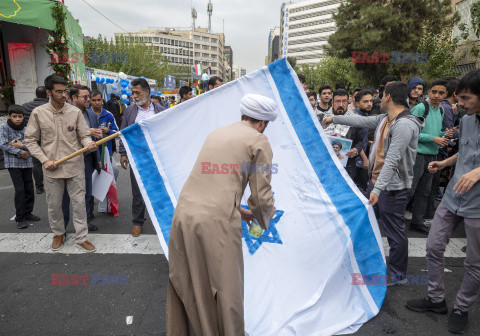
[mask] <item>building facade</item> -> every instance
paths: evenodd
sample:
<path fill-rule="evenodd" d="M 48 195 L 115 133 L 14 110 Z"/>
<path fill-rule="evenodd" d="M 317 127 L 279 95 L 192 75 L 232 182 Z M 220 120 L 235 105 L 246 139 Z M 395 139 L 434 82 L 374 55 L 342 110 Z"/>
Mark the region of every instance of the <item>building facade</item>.
<path fill-rule="evenodd" d="M 266 64 L 268 64 L 274 62 L 280 58 L 279 56 L 280 48 L 280 33 L 281 35 L 280 27 L 276 27 L 272 29 L 271 29 L 269 34 L 268 43 L 268 51 L 267 55 Z"/>
<path fill-rule="evenodd" d="M 246 75 L 246 69 L 239 65 L 233 65 L 232 70 L 232 80 L 234 80 Z"/>
<path fill-rule="evenodd" d="M 187 66 L 190 68 L 196 64 L 200 64 L 205 68 L 211 67 L 211 74 L 225 79 L 226 73 L 224 58 L 225 38 L 223 34 L 208 33 L 206 28 L 199 28 L 192 30 L 177 30 L 170 28 L 163 30 L 142 30 L 136 33 L 115 33 L 116 38 L 122 36 L 128 41 L 132 40 L 135 42 L 145 42 L 148 48 L 152 48 L 157 51 L 161 52 L 163 57 L 168 60 L 170 64 L 177 66 Z"/>
<path fill-rule="evenodd" d="M 280 42 L 280 58 L 285 57 L 295 57 L 298 65 L 305 64 L 316 64 L 322 59 L 324 54 L 323 47 L 328 44 L 328 39 L 336 30 L 336 25 L 332 15 L 337 13 L 339 7 L 343 0 L 307 0 L 293 3 L 283 3 L 281 9 Z"/>
<path fill-rule="evenodd" d="M 231 47 L 232 46 L 225 46 L 225 50 L 224 55 L 225 59 L 226 79 L 226 81 L 228 81 L 232 80 L 233 57 L 233 51 Z"/>

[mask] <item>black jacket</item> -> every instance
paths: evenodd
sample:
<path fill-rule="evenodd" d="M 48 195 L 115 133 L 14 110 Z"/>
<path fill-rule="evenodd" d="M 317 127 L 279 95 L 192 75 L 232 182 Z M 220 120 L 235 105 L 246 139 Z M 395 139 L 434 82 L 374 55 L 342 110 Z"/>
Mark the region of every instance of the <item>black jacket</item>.
<path fill-rule="evenodd" d="M 37 107 L 45 104 L 49 102 L 49 100 L 47 99 L 40 98 L 36 98 L 32 101 L 24 104 L 22 106 L 25 110 L 26 111 L 25 118 L 25 124 L 27 124 L 32 111 L 33 111 L 33 109 Z"/>

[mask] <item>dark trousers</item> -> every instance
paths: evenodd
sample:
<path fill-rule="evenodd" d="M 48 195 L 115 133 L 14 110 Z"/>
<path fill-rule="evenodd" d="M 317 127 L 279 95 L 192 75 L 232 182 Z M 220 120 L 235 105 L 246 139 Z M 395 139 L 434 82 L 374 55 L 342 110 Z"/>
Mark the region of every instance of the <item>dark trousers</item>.
<path fill-rule="evenodd" d="M 145 219 L 145 204 L 138 185 L 132 169 L 130 169 L 130 174 L 132 194 L 132 214 L 133 220 L 132 218 L 133 225 L 143 226 Z"/>
<path fill-rule="evenodd" d="M 92 209 L 91 203 L 92 195 L 92 175 L 94 171 L 93 160 L 91 156 L 97 154 L 90 154 L 84 157 L 85 170 L 85 201 L 87 218 L 90 218 Z M 65 229 L 69 223 L 70 215 L 70 198 L 67 190 L 65 187 L 62 202 L 62 212 L 63 210 Z"/>
<path fill-rule="evenodd" d="M 404 215 L 409 195 L 409 189 L 403 189 L 401 190 L 391 191 L 383 190 L 379 196 L 378 207 L 379 216 L 383 226 L 389 245 L 389 264 L 388 275 L 395 279 L 401 279 L 406 274 L 408 261 L 408 241 L 405 229 Z M 370 183 L 368 195 L 373 188 L 373 184 Z"/>
<path fill-rule="evenodd" d="M 32 174 L 32 168 L 8 168 L 9 173 L 11 177 L 14 187 L 15 191 L 15 195 L 14 200 L 16 212 L 16 220 L 19 221 L 23 220 L 26 214 L 30 214 L 33 210 L 34 204 L 34 188 Z"/>
<path fill-rule="evenodd" d="M 431 194 L 433 175 L 428 170 L 428 165 L 436 159 L 436 155 L 428 155 L 417 153 L 413 171 L 414 169 L 414 175 L 410 192 L 410 198 L 412 198 L 412 225 L 420 226 L 424 224 L 424 218 L 427 206 L 429 195 Z"/>
<path fill-rule="evenodd" d="M 42 165 L 40 161 L 34 157 L 32 157 L 34 166 L 33 169 L 33 176 L 35 183 L 35 188 L 38 190 L 43 190 L 44 188 L 43 175 L 43 170 Z"/>
<path fill-rule="evenodd" d="M 366 194 L 366 191 L 368 187 L 368 170 L 357 166 L 355 160 L 353 160 L 352 164 L 351 164 L 347 166 L 347 170 L 350 176 L 356 185 L 363 194 Z"/>

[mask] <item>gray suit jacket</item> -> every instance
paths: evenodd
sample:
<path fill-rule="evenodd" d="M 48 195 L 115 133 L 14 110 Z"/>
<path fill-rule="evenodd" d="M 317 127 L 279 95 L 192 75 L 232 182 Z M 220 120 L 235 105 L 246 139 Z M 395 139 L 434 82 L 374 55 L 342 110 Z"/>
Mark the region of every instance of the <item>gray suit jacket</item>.
<path fill-rule="evenodd" d="M 121 125 L 120 130 L 122 130 L 127 127 L 132 125 L 135 124 L 135 121 L 138 114 L 138 107 L 136 104 L 132 104 L 125 110 Z M 158 114 L 160 112 L 165 110 L 166 109 L 162 106 L 152 101 L 151 103 L 153 104 L 154 108 L 155 114 Z M 126 151 L 122 141 L 120 139 L 119 151 L 120 155 L 126 155 Z"/>

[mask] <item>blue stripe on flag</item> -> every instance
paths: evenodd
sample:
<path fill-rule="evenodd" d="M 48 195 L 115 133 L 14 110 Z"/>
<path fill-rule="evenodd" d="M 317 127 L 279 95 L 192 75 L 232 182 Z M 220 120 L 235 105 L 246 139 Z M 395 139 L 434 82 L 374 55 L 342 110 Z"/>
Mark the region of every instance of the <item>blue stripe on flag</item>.
<path fill-rule="evenodd" d="M 361 200 L 357 197 L 345 179 L 341 178 L 341 174 L 324 143 L 296 86 L 286 62 L 286 58 L 268 65 L 269 70 L 277 88 L 281 99 L 290 120 L 312 166 L 323 187 L 339 213 L 350 230 L 354 253 L 361 274 L 370 276 L 378 274 L 381 269 L 381 275 L 386 275 L 386 267 L 365 207 Z M 386 293 L 386 286 L 380 285 L 368 285 L 367 287 L 376 305 L 380 309 Z"/>
<path fill-rule="evenodd" d="M 141 179 L 154 212 L 167 246 L 169 241 L 169 234 L 174 211 L 173 204 L 167 191 L 163 180 L 152 154 L 140 125 L 136 123 L 122 130 L 122 134 L 127 142 L 130 152 L 133 157 L 136 168 Z"/>

